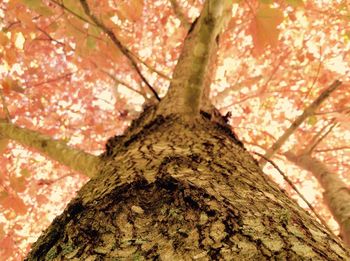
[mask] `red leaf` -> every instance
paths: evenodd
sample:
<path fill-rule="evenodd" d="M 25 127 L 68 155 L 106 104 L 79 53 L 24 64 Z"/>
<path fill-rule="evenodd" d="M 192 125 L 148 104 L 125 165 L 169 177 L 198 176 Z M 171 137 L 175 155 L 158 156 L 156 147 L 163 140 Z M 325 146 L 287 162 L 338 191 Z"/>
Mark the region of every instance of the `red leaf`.
<path fill-rule="evenodd" d="M 118 6 L 118 11 L 119 17 L 122 19 L 126 19 L 135 22 L 139 20 L 142 14 L 144 5 L 143 0 L 131 0 L 127 1 L 122 1 Z"/>
<path fill-rule="evenodd" d="M 10 235 L 8 235 L 6 236 L 0 240 L 0 247 L 1 245 L 0 252 L 0 256 L 1 260 L 7 260 L 7 259 L 12 257 L 13 256 L 13 252 L 15 247 L 15 243 L 12 236 Z"/>
<path fill-rule="evenodd" d="M 5 209 L 6 208 L 11 209 L 17 213 L 15 214 L 22 215 L 23 215 L 27 213 L 27 207 L 24 203 L 22 199 L 17 196 L 13 195 L 9 195 L 6 199 L 4 199 L 1 203 Z"/>
<path fill-rule="evenodd" d="M 17 192 L 21 192 L 25 191 L 27 183 L 25 179 L 25 177 L 21 176 L 23 177 L 18 177 L 12 176 L 10 179 L 10 183 L 12 188 Z"/>
<path fill-rule="evenodd" d="M 277 27 L 283 20 L 283 15 L 282 11 L 278 9 L 272 8 L 266 5 L 261 5 L 255 17 L 252 21 L 249 28 L 252 36 L 254 45 L 258 53 L 262 53 L 264 48 L 268 45 L 273 47 L 277 45 L 279 33 L 279 29 Z"/>

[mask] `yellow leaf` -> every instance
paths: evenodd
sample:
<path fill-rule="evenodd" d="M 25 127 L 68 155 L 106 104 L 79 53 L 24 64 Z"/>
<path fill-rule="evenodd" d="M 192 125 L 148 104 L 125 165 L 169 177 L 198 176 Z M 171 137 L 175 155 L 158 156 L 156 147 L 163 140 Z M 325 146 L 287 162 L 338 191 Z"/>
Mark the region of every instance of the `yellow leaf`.
<path fill-rule="evenodd" d="M 303 0 L 287 0 L 287 2 L 286 0 L 287 4 L 292 5 L 290 6 L 297 7 L 304 6 L 304 4 Z"/>
<path fill-rule="evenodd" d="M 50 8 L 45 5 L 42 1 L 43 0 L 22 0 L 23 3 L 28 7 L 32 9 L 38 13 L 39 14 L 45 16 L 51 16 L 53 13 Z"/>
<path fill-rule="evenodd" d="M 91 49 L 95 49 L 96 45 L 95 39 L 93 37 L 89 36 L 88 35 L 86 42 L 87 48 Z"/>
<path fill-rule="evenodd" d="M 20 174 L 21 172 L 21 177 L 22 177 L 26 178 L 30 176 L 30 173 L 28 169 L 24 168 L 25 169 L 21 169 Z"/>
<path fill-rule="evenodd" d="M 0 45 L 2 46 L 6 46 L 9 41 L 9 39 L 5 33 L 0 31 Z"/>
<path fill-rule="evenodd" d="M 30 8 L 34 8 L 32 9 L 39 8 L 41 5 L 42 7 L 42 1 L 40 0 L 22 0 L 22 2 Z"/>
<path fill-rule="evenodd" d="M 86 15 L 84 11 L 82 5 L 81 7 L 80 1 L 74 0 L 64 0 L 63 3 L 66 8 L 76 14 L 80 16 L 81 17 L 85 18 L 86 20 L 90 20 L 89 19 Z"/>
<path fill-rule="evenodd" d="M 9 141 L 9 140 L 5 138 L 1 138 L 0 141 L 0 153 L 2 153 L 6 148 Z"/>
<path fill-rule="evenodd" d="M 317 122 L 317 118 L 314 114 L 313 116 L 310 116 L 307 121 L 308 124 L 312 126 L 316 124 Z"/>

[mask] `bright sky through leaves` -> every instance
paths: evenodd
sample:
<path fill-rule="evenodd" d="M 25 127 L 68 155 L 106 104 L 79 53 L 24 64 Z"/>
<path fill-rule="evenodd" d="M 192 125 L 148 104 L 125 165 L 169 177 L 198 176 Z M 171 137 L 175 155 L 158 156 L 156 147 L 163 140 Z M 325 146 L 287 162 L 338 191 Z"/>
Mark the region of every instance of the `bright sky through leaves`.
<path fill-rule="evenodd" d="M 322 190 L 313 176 L 285 159 L 283 152 L 291 150 L 297 153 L 305 150 L 327 131 L 333 123 L 338 124 L 313 148 L 313 156 L 323 162 L 337 175 L 350 185 L 350 106 L 350 2 L 345 0 L 329 1 L 296 0 L 266 1 L 234 1 L 232 11 L 233 16 L 221 38 L 216 78 L 212 86 L 212 102 L 224 113 L 232 111 L 230 123 L 249 151 L 264 153 L 317 96 L 335 80 L 340 80 L 344 83 L 322 105 L 313 116 L 308 118 L 288 140 L 273 159 L 335 230 L 336 225 L 322 202 Z M 9 0 L 0 2 L 0 88 L 12 121 L 16 125 L 44 133 L 56 139 L 62 139 L 72 146 L 97 155 L 103 151 L 105 141 L 111 136 L 122 133 L 142 109 L 142 104 L 152 97 L 152 93 L 141 80 L 129 61 L 101 29 L 91 24 L 78 1 L 34 0 Z M 0 232 L 0 260 L 20 260 L 29 249 L 29 245 L 63 208 L 87 179 L 83 176 L 13 141 L 0 139 Z M 93 13 L 105 23 L 132 54 L 144 75 L 162 98 L 165 94 L 187 30 L 172 7 L 170 1 L 134 0 L 128 1 L 116 0 L 112 1 L 90 1 Z M 202 4 L 200 0 L 183 1 L 177 0 L 183 15 L 190 24 L 199 13 Z M 267 164 L 264 171 L 273 177 L 289 194 L 296 195 L 272 166 Z M 0 101 L 0 118 L 7 117 L 4 103 Z M 305 203 L 295 196 L 299 204 L 305 207 Z"/>

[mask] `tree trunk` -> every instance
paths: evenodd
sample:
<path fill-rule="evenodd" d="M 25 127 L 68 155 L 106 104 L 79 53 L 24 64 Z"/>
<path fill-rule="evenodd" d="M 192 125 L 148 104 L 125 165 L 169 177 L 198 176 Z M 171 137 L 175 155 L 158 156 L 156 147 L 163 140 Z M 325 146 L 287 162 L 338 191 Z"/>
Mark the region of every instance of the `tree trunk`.
<path fill-rule="evenodd" d="M 219 41 L 218 36 L 231 14 L 231 0 L 205 1 L 200 17 L 192 26 L 186 38 L 167 96 L 157 105 L 148 107 L 123 135 L 109 140 L 106 152 L 101 156 L 100 173 L 83 186 L 76 198 L 72 200 L 62 215 L 58 216 L 33 246 L 27 260 L 161 260 L 340 260 L 349 259 L 350 255 L 339 240 L 325 229 L 279 189 L 276 185 L 265 177 L 257 163 L 236 138 L 222 116 L 217 113 L 209 101 L 209 88 Z M 96 24 L 101 26 L 109 37 L 117 43 L 116 37 L 94 16 L 85 0 L 80 0 L 87 14 Z"/>
<path fill-rule="evenodd" d="M 162 116 L 155 113 L 156 109 L 152 107 L 147 109 L 139 119 L 134 122 L 126 134 L 115 139 L 114 149 L 105 154 L 101 174 L 87 183 L 68 206 L 62 215 L 58 217 L 33 246 L 27 260 L 129 260 L 267 260 L 349 260 L 349 254 L 340 241 L 327 231 L 305 211 L 289 198 L 271 181 L 266 178 L 251 155 L 244 149 L 227 128 L 208 119 L 205 114 L 194 122 L 187 121 L 177 115 Z"/>

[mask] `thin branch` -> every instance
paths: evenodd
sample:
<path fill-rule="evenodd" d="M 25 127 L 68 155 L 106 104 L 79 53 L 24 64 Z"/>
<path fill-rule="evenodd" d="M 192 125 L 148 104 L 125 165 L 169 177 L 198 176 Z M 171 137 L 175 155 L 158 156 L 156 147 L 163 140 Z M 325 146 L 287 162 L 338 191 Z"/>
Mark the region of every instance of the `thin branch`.
<path fill-rule="evenodd" d="M 253 7 L 249 1 L 247 0 L 243 1 L 246 3 L 249 9 L 254 16 L 255 16 L 255 12 L 256 13 Z"/>
<path fill-rule="evenodd" d="M 318 181 L 321 186 L 324 190 L 323 195 L 324 203 L 329 209 L 335 219 L 339 225 L 340 233 L 346 245 L 350 246 L 350 229 L 349 225 L 350 219 L 350 192 L 349 187 L 342 179 L 338 174 L 331 171 L 328 167 L 331 163 L 327 161 L 327 166 L 324 158 L 322 161 L 312 157 L 308 154 L 304 153 L 297 155 L 290 151 L 288 151 L 283 154 L 289 161 L 293 163 L 299 167 L 311 172 Z"/>
<path fill-rule="evenodd" d="M 340 81 L 336 80 L 325 90 L 319 95 L 317 99 L 312 102 L 304 111 L 301 115 L 296 118 L 295 120 L 279 139 L 266 151 L 265 156 L 266 158 L 270 158 L 282 147 L 285 142 L 294 132 L 304 121 L 306 119 L 314 113 L 315 111 L 321 104 L 326 98 L 328 98 L 331 93 L 335 90 L 342 84 Z M 267 163 L 262 158 L 259 163 L 263 166 Z"/>
<path fill-rule="evenodd" d="M 59 76 L 55 78 L 48 79 L 45 81 L 33 84 L 30 86 L 35 86 L 35 87 L 45 84 L 55 82 L 60 80 L 65 79 L 72 76 L 72 75 L 77 72 L 70 72 Z"/>
<path fill-rule="evenodd" d="M 322 115 L 336 113 L 340 113 L 346 111 L 344 112 L 349 111 L 350 113 L 350 107 L 346 107 L 341 109 L 330 111 L 322 112 L 318 112 L 313 115 Z"/>
<path fill-rule="evenodd" d="M 99 28 L 103 30 L 112 41 L 129 60 L 130 61 L 132 66 L 136 71 L 140 77 L 147 86 L 151 91 L 157 100 L 160 101 L 160 98 L 155 90 L 150 84 L 145 77 L 144 77 L 133 56 L 127 48 L 123 46 L 119 39 L 116 36 L 113 32 L 113 31 L 108 28 L 93 14 L 92 14 L 89 6 L 86 0 L 80 0 L 80 2 L 83 8 L 85 13 Z"/>
<path fill-rule="evenodd" d="M 187 29 L 189 29 L 191 25 L 191 24 L 188 20 L 188 19 L 184 14 L 181 9 L 180 5 L 177 2 L 177 0 L 170 0 L 170 2 L 175 14 L 180 21 L 183 26 Z"/>
<path fill-rule="evenodd" d="M 110 77 L 115 83 L 120 84 L 142 96 L 147 100 L 148 98 L 145 94 L 138 90 L 133 88 L 132 86 L 125 82 L 119 79 L 112 74 L 102 69 L 99 70 L 101 71 Z"/>
<path fill-rule="evenodd" d="M 350 150 L 350 146 L 343 146 L 341 147 L 330 148 L 324 149 L 318 149 L 314 151 L 317 152 L 322 152 L 320 153 L 325 152 L 333 151 L 342 150 Z"/>
<path fill-rule="evenodd" d="M 49 40 L 56 43 L 60 45 L 66 46 L 65 44 L 55 39 L 48 33 L 43 29 L 37 26 L 36 27 L 37 29 L 45 35 L 48 39 Z"/>
<path fill-rule="evenodd" d="M 10 30 L 11 28 L 12 27 L 16 25 L 22 24 L 21 23 L 21 21 L 14 21 L 16 22 L 12 22 L 10 23 L 1 30 L 5 32 L 6 32 Z"/>
<path fill-rule="evenodd" d="M 290 55 L 291 51 L 286 51 L 280 58 L 278 62 L 274 67 L 269 75 L 267 80 L 266 81 L 259 89 L 258 93 L 260 94 L 265 93 L 266 89 L 268 88 L 268 84 L 272 81 L 273 77 L 277 74 L 278 70 L 282 67 L 281 66 L 285 61 L 289 55 Z"/>
<path fill-rule="evenodd" d="M 83 21 L 93 26 L 98 27 L 99 27 L 99 26 L 93 23 L 87 19 L 83 17 L 75 12 L 66 7 L 63 3 L 59 3 L 58 1 L 54 0 L 49 0 L 54 3 L 60 7 L 65 10 L 69 13 L 73 15 Z"/>
<path fill-rule="evenodd" d="M 5 98 L 2 90 L 0 90 L 0 95 L 3 108 L 3 109 L 5 113 L 6 119 L 9 123 L 11 121 L 11 117 L 9 112 Z"/>
<path fill-rule="evenodd" d="M 71 175 L 72 174 L 68 173 L 55 179 L 41 179 L 37 181 L 37 184 L 40 185 L 45 185 L 49 186 L 60 180 L 61 180 L 67 177 L 70 177 Z"/>
<path fill-rule="evenodd" d="M 333 232 L 329 227 L 322 217 L 318 214 L 314 208 L 297 188 L 285 173 L 272 161 L 263 155 L 257 152 L 252 152 L 255 154 L 259 156 L 271 164 L 280 174 L 283 178 L 292 188 L 298 195 L 307 205 L 310 209 L 320 221 L 329 232 L 336 237 Z"/>
<path fill-rule="evenodd" d="M 128 49 L 128 50 L 132 56 L 136 58 L 134 59 L 136 59 L 141 63 L 147 67 L 151 72 L 155 72 L 156 73 L 163 78 L 169 81 L 171 81 L 171 78 L 158 70 L 150 65 L 150 64 L 143 60 L 138 56 L 132 52 L 132 51 Z"/>
<path fill-rule="evenodd" d="M 307 146 L 310 147 L 312 147 L 316 142 L 322 134 L 327 128 L 327 127 L 335 122 L 335 118 L 332 118 L 330 122 L 326 125 L 325 125 L 314 135 L 313 136 L 310 141 L 309 141 Z"/>
<path fill-rule="evenodd" d="M 319 139 L 317 139 L 307 152 L 307 153 L 311 154 L 312 152 L 321 142 L 333 129 L 335 127 L 339 125 L 339 123 L 333 123 L 329 129 L 322 135 L 321 136 Z"/>
<path fill-rule="evenodd" d="M 317 81 L 319 77 L 320 72 L 322 63 L 322 48 L 320 45 L 320 61 L 318 67 L 317 72 L 314 78 L 314 80 L 310 88 L 304 98 L 305 99 L 309 96 Z"/>

